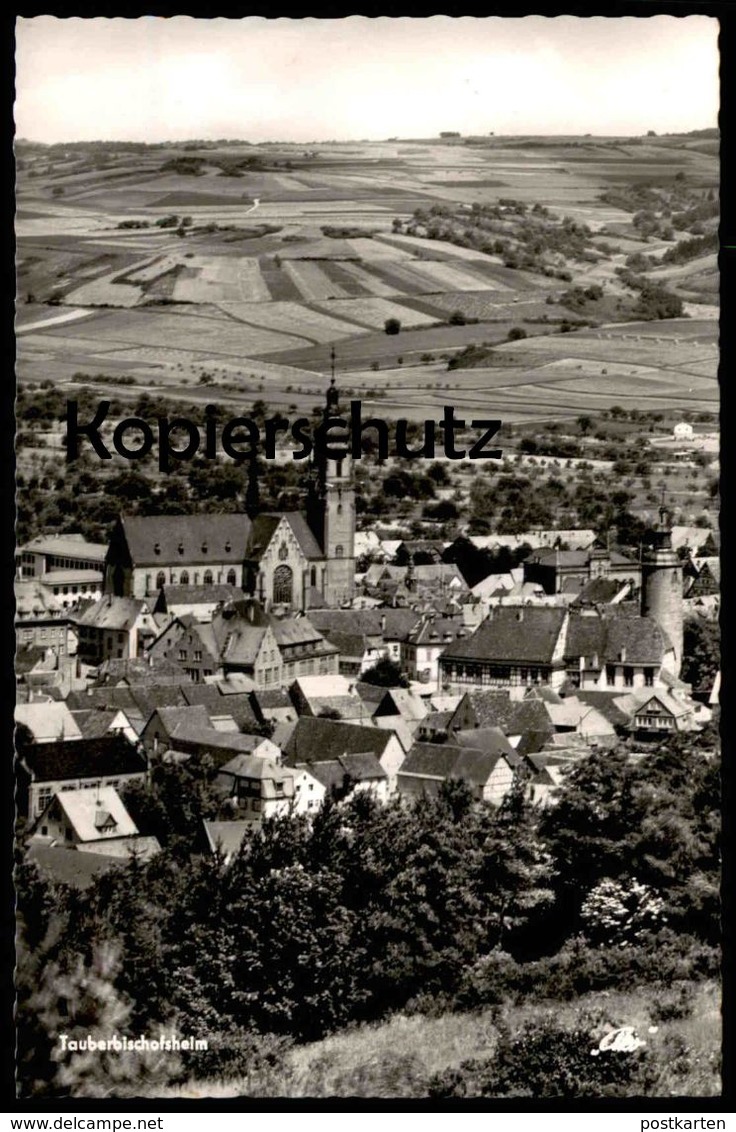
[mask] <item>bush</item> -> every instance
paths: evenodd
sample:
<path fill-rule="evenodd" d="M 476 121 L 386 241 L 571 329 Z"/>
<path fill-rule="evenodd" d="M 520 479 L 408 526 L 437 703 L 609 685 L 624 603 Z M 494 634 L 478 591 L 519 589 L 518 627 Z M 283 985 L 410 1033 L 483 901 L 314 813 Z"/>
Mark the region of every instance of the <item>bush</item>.
<path fill-rule="evenodd" d="M 433 1098 L 490 1097 L 572 1098 L 580 1096 L 601 1097 L 642 1096 L 651 1090 L 659 1074 L 652 1053 L 643 1045 L 632 1050 L 600 1049 L 601 1028 L 598 1018 L 583 1016 L 576 1028 L 564 1028 L 551 1019 L 527 1024 L 515 1038 L 502 1028 L 495 1058 L 468 1060 L 458 1068 L 435 1076 L 430 1083 L 429 1096 Z"/>
<path fill-rule="evenodd" d="M 448 321 L 450 325 L 466 325 L 466 318 L 462 311 L 458 310 L 454 310 L 450 316 Z"/>
<path fill-rule="evenodd" d="M 509 331 L 507 337 L 508 341 L 515 341 L 527 338 L 527 331 L 520 327 L 512 327 Z"/>
<path fill-rule="evenodd" d="M 395 318 L 389 318 L 385 320 L 384 327 L 385 333 L 388 335 L 398 335 L 401 329 L 401 323 L 399 319 Z"/>

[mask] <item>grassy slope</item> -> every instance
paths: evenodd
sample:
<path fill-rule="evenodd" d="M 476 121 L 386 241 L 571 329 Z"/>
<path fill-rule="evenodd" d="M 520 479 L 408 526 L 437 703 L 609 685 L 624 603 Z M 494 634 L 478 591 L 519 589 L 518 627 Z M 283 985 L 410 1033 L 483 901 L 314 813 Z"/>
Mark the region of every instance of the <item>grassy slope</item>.
<path fill-rule="evenodd" d="M 527 1023 L 549 1017 L 559 1024 L 572 1027 L 582 1015 L 592 1011 L 612 1028 L 632 1024 L 657 1057 L 662 1070 L 653 1096 L 718 1096 L 721 1088 L 718 1069 L 721 1038 L 720 989 L 713 983 L 691 984 L 691 1011 L 687 1017 L 662 1020 L 658 1012 L 662 991 L 644 987 L 625 992 L 592 992 L 573 1001 L 546 1001 L 525 1005 L 505 1005 L 471 1014 L 449 1013 L 436 1018 L 398 1015 L 383 1023 L 358 1027 L 292 1050 L 284 1067 L 265 1082 L 249 1079 L 215 1082 L 191 1081 L 179 1088 L 167 1090 L 166 1097 L 306 1096 L 425 1097 L 429 1078 L 468 1059 L 492 1057 L 497 1039 L 496 1021 L 501 1017 L 514 1033 Z M 664 1045 L 678 1034 L 692 1052 L 686 1072 L 682 1072 Z M 648 1031 L 652 1024 L 658 1025 L 655 1034 Z"/>

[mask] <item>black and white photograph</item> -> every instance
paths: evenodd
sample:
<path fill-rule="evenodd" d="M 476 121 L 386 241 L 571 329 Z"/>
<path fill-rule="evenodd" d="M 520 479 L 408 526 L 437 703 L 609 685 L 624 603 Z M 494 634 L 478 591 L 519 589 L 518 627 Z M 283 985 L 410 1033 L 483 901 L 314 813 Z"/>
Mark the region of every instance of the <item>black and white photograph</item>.
<path fill-rule="evenodd" d="M 708 14 L 613 16 L 18 17 L 15 22 L 15 659 L 15 1085 L 18 1102 L 193 1104 L 246 1100 L 538 1104 L 702 1100 L 705 1112 L 722 1098 L 720 640 L 719 226 L 720 222 L 719 20 Z"/>

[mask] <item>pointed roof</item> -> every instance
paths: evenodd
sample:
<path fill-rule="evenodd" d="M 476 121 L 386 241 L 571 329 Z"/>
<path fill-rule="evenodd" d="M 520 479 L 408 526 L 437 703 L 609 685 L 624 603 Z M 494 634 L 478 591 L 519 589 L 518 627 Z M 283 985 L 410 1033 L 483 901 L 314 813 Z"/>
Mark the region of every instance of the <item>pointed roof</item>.
<path fill-rule="evenodd" d="M 245 513 L 216 514 L 205 513 L 181 515 L 120 515 L 120 522 L 134 566 L 147 566 L 183 564 L 217 564 L 242 563 L 246 555 L 246 547 L 251 528 L 251 519 Z"/>

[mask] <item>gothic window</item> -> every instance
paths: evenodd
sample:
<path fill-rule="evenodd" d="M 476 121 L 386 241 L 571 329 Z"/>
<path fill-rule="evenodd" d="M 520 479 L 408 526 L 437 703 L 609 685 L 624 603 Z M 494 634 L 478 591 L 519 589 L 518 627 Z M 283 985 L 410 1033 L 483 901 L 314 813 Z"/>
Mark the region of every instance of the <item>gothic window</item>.
<path fill-rule="evenodd" d="M 281 565 L 274 571 L 273 580 L 273 603 L 278 604 L 282 603 L 287 604 L 292 603 L 293 587 L 293 573 L 289 566 Z"/>
<path fill-rule="evenodd" d="M 227 584 L 234 586 L 236 585 L 236 573 L 234 569 L 229 569 L 227 576 Z"/>
<path fill-rule="evenodd" d="M 161 589 L 166 583 L 166 576 L 164 571 L 159 571 L 156 577 L 156 588 Z"/>
<path fill-rule="evenodd" d="M 185 570 L 181 572 L 179 582 L 180 585 L 189 585 L 189 572 Z"/>
<path fill-rule="evenodd" d="M 213 574 L 211 570 L 205 570 L 203 578 L 203 584 L 208 585 L 213 585 Z"/>
<path fill-rule="evenodd" d="M 335 548 L 335 558 L 342 558 L 344 553 L 344 549 L 342 545 L 338 544 Z"/>

